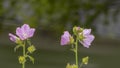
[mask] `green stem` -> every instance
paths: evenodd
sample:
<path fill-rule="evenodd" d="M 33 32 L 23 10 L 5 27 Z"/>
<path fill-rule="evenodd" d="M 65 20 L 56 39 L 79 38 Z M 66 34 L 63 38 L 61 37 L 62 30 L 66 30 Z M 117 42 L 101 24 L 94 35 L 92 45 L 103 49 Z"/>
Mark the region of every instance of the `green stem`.
<path fill-rule="evenodd" d="M 76 39 L 75 46 L 75 56 L 77 68 L 78 68 L 78 39 Z"/>
<path fill-rule="evenodd" d="M 80 64 L 80 68 L 84 65 L 83 64 L 83 63 Z"/>
<path fill-rule="evenodd" d="M 27 42 L 30 47 L 31 45 L 31 43 L 29 39 L 27 39 Z"/>
<path fill-rule="evenodd" d="M 26 53 L 25 55 L 25 45 L 23 45 L 23 55 L 25 58 Z M 22 65 L 22 68 L 25 68 L 25 61 Z"/>
<path fill-rule="evenodd" d="M 22 68 L 25 68 L 25 64 L 22 64 Z"/>

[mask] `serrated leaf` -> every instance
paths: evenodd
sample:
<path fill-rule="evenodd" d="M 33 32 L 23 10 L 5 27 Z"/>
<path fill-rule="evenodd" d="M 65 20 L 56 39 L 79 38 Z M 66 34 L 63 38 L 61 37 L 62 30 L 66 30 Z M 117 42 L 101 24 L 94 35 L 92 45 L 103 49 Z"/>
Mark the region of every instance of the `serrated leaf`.
<path fill-rule="evenodd" d="M 21 45 L 17 45 L 14 49 L 15 53 L 17 49 L 21 47 Z"/>

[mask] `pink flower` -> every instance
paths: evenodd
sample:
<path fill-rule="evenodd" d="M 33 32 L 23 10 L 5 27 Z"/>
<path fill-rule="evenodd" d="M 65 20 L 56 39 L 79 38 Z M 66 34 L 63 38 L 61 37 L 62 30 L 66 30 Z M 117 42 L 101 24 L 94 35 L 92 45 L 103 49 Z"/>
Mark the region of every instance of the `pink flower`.
<path fill-rule="evenodd" d="M 81 44 L 83 44 L 83 46 L 89 48 L 89 47 L 94 39 L 95 38 L 94 35 L 90 34 L 91 33 L 91 29 L 84 29 L 82 33 L 83 39 L 81 40 L 80 41 Z"/>
<path fill-rule="evenodd" d="M 9 34 L 11 42 L 12 41 L 16 43 L 17 43 L 18 40 L 20 40 L 18 37 L 10 33 Z"/>
<path fill-rule="evenodd" d="M 71 36 L 68 31 L 64 31 L 64 33 L 61 37 L 61 45 L 66 45 L 70 43 L 70 38 Z"/>
<path fill-rule="evenodd" d="M 22 26 L 17 28 L 16 30 L 16 34 L 21 40 L 25 40 L 32 37 L 34 35 L 35 29 L 34 28 L 30 28 L 29 25 L 25 24 Z"/>

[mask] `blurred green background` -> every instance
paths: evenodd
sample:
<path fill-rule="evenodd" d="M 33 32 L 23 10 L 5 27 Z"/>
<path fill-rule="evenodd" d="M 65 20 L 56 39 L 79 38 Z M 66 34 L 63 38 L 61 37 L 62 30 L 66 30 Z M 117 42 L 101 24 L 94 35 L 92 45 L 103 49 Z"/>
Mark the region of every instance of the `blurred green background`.
<path fill-rule="evenodd" d="M 13 50 L 15 46 L 15 44 L 9 40 L 8 33 L 12 32 L 14 34 L 17 27 L 22 25 L 25 23 L 29 24 L 32 27 L 36 28 L 36 31 L 34 36 L 32 39 L 32 43 L 37 47 L 37 51 L 32 55 L 35 57 L 35 64 L 33 64 L 29 61 L 26 65 L 26 68 L 65 68 L 66 65 L 69 61 L 72 65 L 75 61 L 74 60 L 74 56 L 73 52 L 70 51 L 70 46 L 60 46 L 60 38 L 63 33 L 64 30 L 67 30 L 71 32 L 73 26 L 79 26 L 85 28 L 91 28 L 93 33 L 96 37 L 94 41 L 89 49 L 85 48 L 80 45 L 79 48 L 79 62 L 81 62 L 81 58 L 85 56 L 89 56 L 90 60 L 88 65 L 83 67 L 84 68 L 119 68 L 120 58 L 119 60 L 120 54 L 119 55 L 120 49 L 120 38 L 119 40 L 120 34 L 120 30 L 119 32 L 120 26 L 120 1 L 118 0 L 0 0 L 0 67 L 3 68 L 21 68 L 21 66 L 18 62 L 18 56 L 21 54 L 20 49 L 16 52 Z"/>

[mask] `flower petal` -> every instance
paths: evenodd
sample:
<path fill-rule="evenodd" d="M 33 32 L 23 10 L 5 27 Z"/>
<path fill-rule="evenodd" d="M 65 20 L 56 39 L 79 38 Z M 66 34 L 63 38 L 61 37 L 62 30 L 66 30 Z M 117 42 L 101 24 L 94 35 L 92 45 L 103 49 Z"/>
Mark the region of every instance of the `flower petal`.
<path fill-rule="evenodd" d="M 16 35 L 20 37 L 21 40 L 24 40 L 23 32 L 24 31 L 20 29 L 22 28 L 18 27 L 16 30 Z"/>
<path fill-rule="evenodd" d="M 28 33 L 28 36 L 31 37 L 34 35 L 35 29 L 33 28 L 31 28 Z"/>
<path fill-rule="evenodd" d="M 70 36 L 71 36 L 68 31 L 65 31 L 63 35 L 61 37 L 61 45 L 67 45 L 70 41 Z"/>
<path fill-rule="evenodd" d="M 18 38 L 19 37 L 17 37 L 11 33 L 9 33 L 10 39 L 11 41 L 16 42 Z"/>
<path fill-rule="evenodd" d="M 93 35 L 89 35 L 84 38 L 86 39 L 82 39 L 84 40 L 79 43 L 83 44 L 83 46 L 89 48 L 89 47 L 94 39 L 95 37 Z"/>
<path fill-rule="evenodd" d="M 24 24 L 21 28 L 22 30 L 26 31 L 30 29 L 30 28 L 28 24 Z"/>
<path fill-rule="evenodd" d="M 83 31 L 83 35 L 89 35 L 91 33 L 91 29 L 84 29 Z"/>

